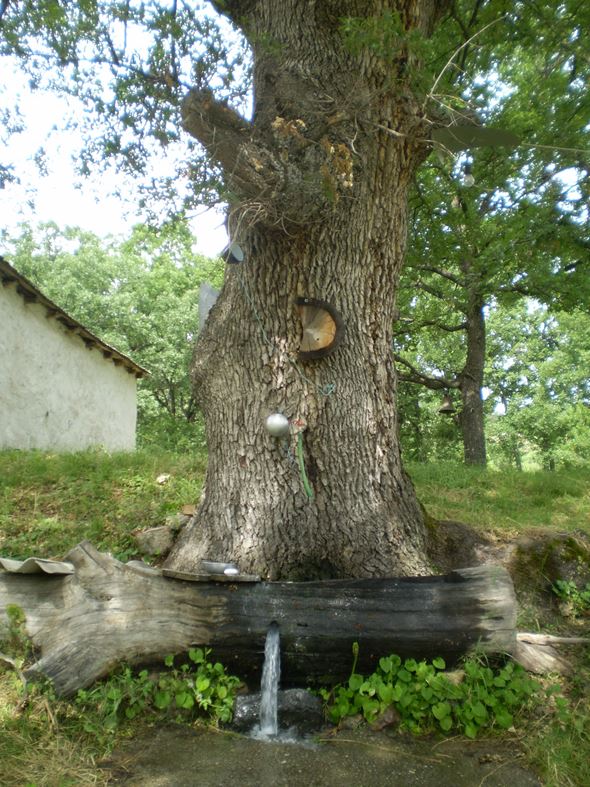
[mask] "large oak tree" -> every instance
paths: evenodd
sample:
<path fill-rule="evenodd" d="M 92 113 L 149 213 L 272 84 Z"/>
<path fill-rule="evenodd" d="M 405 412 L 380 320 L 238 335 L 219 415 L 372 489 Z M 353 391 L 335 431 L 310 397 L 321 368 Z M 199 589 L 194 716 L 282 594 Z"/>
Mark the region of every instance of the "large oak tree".
<path fill-rule="evenodd" d="M 466 76 L 470 53 L 477 53 L 479 68 L 493 67 L 492 47 L 509 47 L 520 26 L 530 35 L 528 4 L 478 0 L 222 0 L 210 4 L 246 42 L 252 61 L 253 112 L 240 112 L 231 79 L 243 72 L 244 61 L 224 57 L 225 43 L 210 14 L 197 13 L 198 3 L 124 4 L 86 0 L 70 5 L 49 0 L 42 4 L 22 3 L 4 25 L 9 48 L 23 56 L 25 37 L 48 23 L 47 45 L 65 63 L 72 63 L 77 93 L 87 95 L 93 81 L 81 78 L 83 60 L 92 50 L 96 62 L 108 63 L 117 77 L 114 93 L 100 107 L 112 127 L 122 121 L 122 130 L 109 136 L 107 153 L 123 157 L 128 169 L 141 169 L 145 128 L 151 125 L 161 142 L 176 134 L 173 106 L 181 108 L 183 128 L 198 142 L 210 163 L 207 169 L 196 151 L 188 170 L 194 184 L 217 190 L 228 204 L 228 227 L 233 246 L 223 290 L 198 342 L 193 365 L 194 387 L 207 424 L 209 463 L 204 493 L 196 516 L 172 552 L 168 565 L 194 571 L 203 558 L 238 561 L 241 569 L 274 579 L 428 573 L 427 528 L 412 486 L 401 465 L 396 408 L 396 379 L 391 353 L 397 286 L 406 246 L 407 192 L 418 165 L 432 152 L 432 130 L 462 120 L 463 99 L 451 109 L 446 93 L 462 94 L 454 75 Z M 321 302 L 340 328 L 336 349 L 317 358 L 301 354 L 303 298 Z M 125 57 L 129 41 L 142 25 L 155 40 L 147 59 Z M 264 420 L 275 412 L 289 419 L 289 431 L 280 439 L 268 433 Z M 552 16 L 553 3 L 545 3 L 539 13 Z M 175 173 L 169 174 L 168 186 L 175 189 Z"/>
<path fill-rule="evenodd" d="M 406 191 L 416 168 L 429 151 L 429 125 L 422 96 L 411 88 L 415 65 L 408 41 L 409 33 L 430 37 L 447 6 L 444 2 L 379 3 L 372 10 L 389 29 L 392 49 L 385 53 L 347 45 L 341 18 L 353 18 L 361 24 L 369 18 L 366 3 L 352 2 L 274 4 L 264 1 L 217 3 L 248 38 L 253 50 L 254 108 L 252 121 L 246 121 L 207 90 L 190 91 L 184 105 L 184 126 L 222 167 L 232 194 L 229 215 L 230 235 L 244 253 L 244 260 L 228 270 L 224 289 L 196 349 L 193 376 L 207 420 L 209 464 L 204 495 L 196 518 L 176 546 L 168 562 L 179 568 L 192 568 L 204 557 L 235 560 L 245 569 L 271 577 L 362 576 L 427 572 L 424 523 L 414 490 L 401 465 L 395 403 L 395 375 L 390 355 L 396 287 L 406 247 Z M 301 297 L 325 301 L 342 316 L 346 336 L 327 358 L 300 358 L 302 327 L 298 301 Z M 282 440 L 265 430 L 265 418 L 276 411 L 290 419 L 290 433 Z"/>

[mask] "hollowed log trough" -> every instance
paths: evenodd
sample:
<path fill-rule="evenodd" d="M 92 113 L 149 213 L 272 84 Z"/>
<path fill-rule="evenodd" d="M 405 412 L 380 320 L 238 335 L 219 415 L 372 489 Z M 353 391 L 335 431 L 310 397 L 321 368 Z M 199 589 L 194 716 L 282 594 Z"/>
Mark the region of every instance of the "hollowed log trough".
<path fill-rule="evenodd" d="M 52 680 L 58 695 L 69 695 L 109 673 L 118 663 L 145 664 L 160 662 L 167 654 L 186 652 L 191 646 L 212 646 L 214 658 L 223 662 L 229 670 L 247 680 L 256 680 L 261 670 L 266 633 L 272 620 L 280 626 L 283 686 L 325 684 L 346 679 L 350 673 L 353 642 L 360 643 L 359 671 L 374 669 L 379 657 L 393 652 L 403 657 L 428 658 L 443 656 L 450 665 L 473 648 L 488 653 L 513 653 L 516 647 L 516 600 L 510 574 L 499 565 L 460 569 L 447 575 L 412 578 L 354 579 L 303 582 L 263 582 L 247 577 L 227 578 L 166 576 L 161 571 L 136 564 L 124 564 L 84 542 L 72 550 L 66 558 L 73 570 L 70 574 L 16 573 L 0 570 L 0 630 L 7 623 L 6 606 L 19 605 L 26 615 L 26 631 L 38 655 L 27 676 L 43 674 Z"/>

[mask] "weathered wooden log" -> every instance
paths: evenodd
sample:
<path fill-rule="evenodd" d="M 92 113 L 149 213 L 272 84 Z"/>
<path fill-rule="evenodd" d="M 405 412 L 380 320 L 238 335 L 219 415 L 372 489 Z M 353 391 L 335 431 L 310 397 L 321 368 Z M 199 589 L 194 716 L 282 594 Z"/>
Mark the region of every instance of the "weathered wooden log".
<path fill-rule="evenodd" d="M 526 632 L 518 632 L 516 648 L 514 655 L 515 660 L 528 671 L 540 674 L 550 672 L 556 672 L 566 675 L 571 674 L 573 669 L 572 663 L 561 653 L 557 650 L 556 646 L 590 645 L 590 639 L 583 637 L 568 637 Z"/>
<path fill-rule="evenodd" d="M 273 620 L 280 626 L 283 686 L 343 680 L 350 674 L 353 642 L 360 643 L 359 670 L 370 669 L 381 655 L 392 653 L 420 658 L 442 656 L 452 664 L 461 655 L 476 647 L 488 653 L 512 652 L 516 644 L 516 602 L 512 582 L 507 571 L 497 565 L 463 569 L 444 576 L 304 582 L 192 581 L 164 576 L 156 569 L 121 563 L 84 542 L 66 556 L 76 571 L 68 575 L 0 572 L 0 626 L 8 604 L 19 605 L 26 614 L 26 629 L 40 657 L 27 674 L 43 673 L 53 681 L 57 692 L 65 696 L 107 674 L 120 661 L 134 664 L 160 661 L 166 654 L 183 652 L 194 645 L 209 645 L 230 670 L 249 680 L 260 674 L 267 628 Z"/>

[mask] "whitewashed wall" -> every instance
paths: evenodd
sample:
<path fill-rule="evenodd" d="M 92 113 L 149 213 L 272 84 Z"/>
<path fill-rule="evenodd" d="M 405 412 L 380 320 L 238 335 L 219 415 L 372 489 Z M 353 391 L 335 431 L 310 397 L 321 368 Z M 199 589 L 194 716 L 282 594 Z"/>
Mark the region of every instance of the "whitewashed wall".
<path fill-rule="evenodd" d="M 136 377 L 124 368 L 105 358 L 99 349 L 88 349 L 80 338 L 55 319 L 47 316 L 46 308 L 39 303 L 27 302 L 17 293 L 14 285 L 4 286 L 0 285 L 0 448 L 40 449 L 54 451 L 76 451 L 99 446 L 111 451 L 134 449 L 136 425 Z"/>

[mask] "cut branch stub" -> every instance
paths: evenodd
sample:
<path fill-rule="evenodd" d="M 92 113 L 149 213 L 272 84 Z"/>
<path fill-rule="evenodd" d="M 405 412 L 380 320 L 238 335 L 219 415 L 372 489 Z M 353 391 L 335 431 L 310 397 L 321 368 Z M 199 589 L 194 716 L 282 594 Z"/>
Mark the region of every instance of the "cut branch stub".
<path fill-rule="evenodd" d="M 333 306 L 322 300 L 302 297 L 297 299 L 297 303 L 302 325 L 302 336 L 299 353 L 299 359 L 304 360 L 321 359 L 335 350 L 340 344 L 344 336 L 345 328 L 343 319 Z"/>

